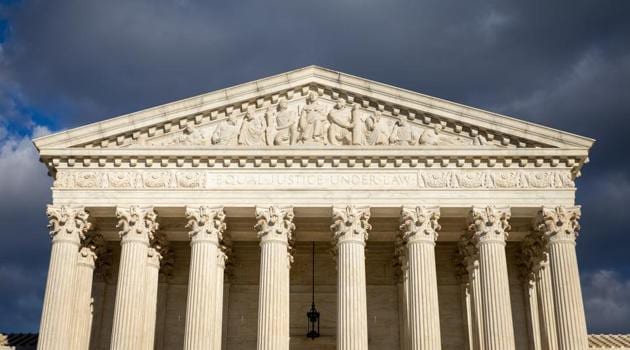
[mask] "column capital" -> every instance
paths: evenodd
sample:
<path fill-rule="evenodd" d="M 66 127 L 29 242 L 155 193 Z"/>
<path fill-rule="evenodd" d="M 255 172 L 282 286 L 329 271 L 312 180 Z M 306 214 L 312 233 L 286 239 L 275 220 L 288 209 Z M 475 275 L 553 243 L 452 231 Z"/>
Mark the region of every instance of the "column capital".
<path fill-rule="evenodd" d="M 521 245 L 521 263 L 520 261 L 521 274 L 524 278 L 531 281 L 535 281 L 537 273 L 543 266 L 547 258 L 546 252 L 546 242 L 542 237 L 535 233 L 533 233 L 525 237 Z"/>
<path fill-rule="evenodd" d="M 407 249 L 406 242 L 398 235 L 396 239 L 395 244 L 393 264 L 395 271 L 395 277 L 397 282 L 404 282 L 404 280 L 408 278 L 408 271 L 409 267 Z"/>
<path fill-rule="evenodd" d="M 344 207 L 332 207 L 332 221 L 331 230 L 333 234 L 333 243 L 336 245 L 343 242 L 350 241 L 357 242 L 364 244 L 368 237 L 368 231 L 372 229 L 372 227 L 369 223 L 370 215 L 370 209 L 367 205 L 361 207 L 352 205 L 348 205 Z"/>
<path fill-rule="evenodd" d="M 504 245 L 509 231 L 511 228 L 509 221 L 511 214 L 510 208 L 506 207 L 498 208 L 491 205 L 486 207 L 472 207 L 469 213 L 468 219 L 469 225 L 468 230 L 476 244 L 496 243 Z"/>
<path fill-rule="evenodd" d="M 92 225 L 88 220 L 90 214 L 82 207 L 76 207 L 48 205 L 47 208 L 46 213 L 49 219 L 49 223 L 48 228 L 50 229 L 49 234 L 53 241 L 53 243 L 62 241 L 72 243 L 78 245 L 85 237 L 87 232 L 91 229 Z"/>
<path fill-rule="evenodd" d="M 159 269 L 162 258 L 162 254 L 154 247 L 150 247 L 148 248 L 147 257 L 147 265 L 156 269 Z"/>
<path fill-rule="evenodd" d="M 188 221 L 186 227 L 190 229 L 189 235 L 191 238 L 191 244 L 194 244 L 198 242 L 210 242 L 218 245 L 223 238 L 223 234 L 227 227 L 225 220 L 226 216 L 222 206 L 215 207 L 205 206 L 198 207 L 186 207 L 186 212 L 185 214 Z"/>
<path fill-rule="evenodd" d="M 116 207 L 116 216 L 118 220 L 117 227 L 122 229 L 119 233 L 122 240 L 120 244 L 124 244 L 128 242 L 139 242 L 147 244 L 153 239 L 155 232 L 159 226 L 157 222 L 157 214 L 153 207 L 146 207 L 132 206 L 128 207 Z"/>
<path fill-rule="evenodd" d="M 89 248 L 84 246 L 79 249 L 78 264 L 82 266 L 86 266 L 92 269 L 94 269 L 97 258 L 95 251 Z"/>
<path fill-rule="evenodd" d="M 217 255 L 217 265 L 222 268 L 225 268 L 228 259 L 228 255 L 223 249 L 219 249 Z"/>
<path fill-rule="evenodd" d="M 418 242 L 434 244 L 438 236 L 438 232 L 441 228 L 438 222 L 440 215 L 440 207 L 428 207 L 422 206 L 410 207 L 404 206 L 401 210 L 400 226 L 399 226 L 403 240 L 409 244 Z"/>
<path fill-rule="evenodd" d="M 478 247 L 474 244 L 473 239 L 470 235 L 463 235 L 458 242 L 458 249 L 457 253 L 461 261 L 460 268 L 460 273 L 462 276 L 467 275 L 471 278 L 474 276 L 473 270 L 479 269 L 479 251 Z"/>
<path fill-rule="evenodd" d="M 293 206 L 273 206 L 266 207 L 256 206 L 255 210 L 257 223 L 254 227 L 257 232 L 258 238 L 263 242 L 275 241 L 290 244 L 293 239 L 293 232 L 295 229 L 295 225 L 293 222 L 294 217 Z"/>
<path fill-rule="evenodd" d="M 580 207 L 576 206 L 571 207 L 567 206 L 547 207 L 543 206 L 538 212 L 533 223 L 534 229 L 544 236 L 551 243 L 567 243 L 574 244 L 580 230 L 579 220 L 581 216 L 581 211 Z"/>

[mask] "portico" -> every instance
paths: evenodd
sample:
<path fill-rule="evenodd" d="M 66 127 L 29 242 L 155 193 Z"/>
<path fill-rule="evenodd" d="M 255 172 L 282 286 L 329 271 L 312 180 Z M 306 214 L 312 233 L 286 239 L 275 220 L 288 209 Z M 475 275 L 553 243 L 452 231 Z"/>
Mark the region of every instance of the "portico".
<path fill-rule="evenodd" d="M 581 211 L 575 202 L 575 180 L 586 160 L 593 140 L 316 67 L 311 67 L 34 140 L 54 179 L 53 200 L 48 210 L 53 246 L 39 344 L 40 349 L 88 349 L 166 349 L 404 349 L 587 349 L 587 337 L 575 248 Z M 315 242 L 315 288 L 321 313 L 322 336 L 314 341 L 306 338 L 306 312 L 310 306 L 311 242 Z M 78 343 L 69 336 L 88 323 Z"/>

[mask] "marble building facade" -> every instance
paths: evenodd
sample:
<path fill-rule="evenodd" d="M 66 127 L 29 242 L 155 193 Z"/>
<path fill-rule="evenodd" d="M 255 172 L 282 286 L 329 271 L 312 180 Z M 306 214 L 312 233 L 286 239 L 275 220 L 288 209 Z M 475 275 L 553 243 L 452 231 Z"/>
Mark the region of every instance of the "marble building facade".
<path fill-rule="evenodd" d="M 255 349 L 264 350 L 323 349 L 362 350 L 368 349 L 572 350 L 589 348 L 575 247 L 579 230 L 580 208 L 575 202 L 576 180 L 595 140 L 322 68 L 312 66 L 33 140 L 54 182 L 48 210 L 52 247 L 38 349 Z M 321 316 L 321 337 L 308 340 L 306 313 L 311 305 L 312 258 L 315 262 L 315 297 Z"/>

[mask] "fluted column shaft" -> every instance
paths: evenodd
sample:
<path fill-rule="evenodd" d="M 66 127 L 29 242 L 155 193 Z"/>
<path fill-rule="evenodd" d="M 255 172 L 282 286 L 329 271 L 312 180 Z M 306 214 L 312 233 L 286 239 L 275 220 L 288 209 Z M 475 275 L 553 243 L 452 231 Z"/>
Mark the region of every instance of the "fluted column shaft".
<path fill-rule="evenodd" d="M 543 350 L 558 350 L 557 333 L 556 329 L 555 310 L 553 298 L 551 275 L 551 270 L 548 263 L 548 257 L 547 261 L 541 264 L 540 268 L 537 273 L 538 275 L 536 286 L 538 294 L 539 310 L 541 329 L 541 339 Z"/>
<path fill-rule="evenodd" d="M 157 306 L 158 285 L 161 255 L 156 249 L 151 247 L 148 250 L 145 283 L 145 303 L 143 327 L 144 327 L 143 345 L 143 349 L 148 350 L 153 350 L 155 343 L 156 318 Z"/>
<path fill-rule="evenodd" d="M 588 345 L 587 342 L 587 331 L 584 313 L 584 309 L 577 264 L 577 259 L 574 245 L 570 243 L 560 242 L 555 242 L 551 239 L 550 244 L 550 254 L 551 274 L 553 287 L 557 329 L 560 350 L 577 349 L 586 349 Z"/>
<path fill-rule="evenodd" d="M 441 344 L 436 266 L 435 259 L 435 241 L 437 237 L 437 232 L 440 228 L 438 223 L 439 215 L 439 208 L 416 207 L 411 209 L 406 207 L 402 209 L 400 230 L 406 243 L 409 268 L 409 302 L 411 350 L 426 350 L 441 349 Z"/>
<path fill-rule="evenodd" d="M 575 242 L 579 229 L 580 207 L 543 207 L 539 212 L 535 221 L 535 226 L 548 240 L 549 263 L 551 270 L 551 276 L 558 340 L 558 348 L 562 350 L 588 349 L 587 332 L 578 268 L 575 246 Z"/>
<path fill-rule="evenodd" d="M 284 207 L 273 206 L 269 207 L 256 207 L 256 216 L 257 222 L 255 226 L 260 242 L 261 252 L 258 313 L 257 350 L 288 350 L 290 341 L 289 328 L 289 294 L 290 283 L 289 274 L 292 258 L 289 252 L 289 244 L 292 240 L 292 234 L 295 227 L 293 223 L 294 214 L 292 207 Z"/>
<path fill-rule="evenodd" d="M 111 346 L 111 350 L 124 350 L 139 349 L 144 344 L 141 342 L 144 331 L 143 325 L 145 302 L 145 283 L 149 242 L 157 229 L 156 214 L 153 208 L 141 208 L 133 206 L 129 208 L 117 208 L 117 215 L 119 222 L 121 240 L 121 253 L 113 321 Z"/>
<path fill-rule="evenodd" d="M 223 304 L 224 281 L 225 263 L 226 265 L 227 255 L 223 251 L 219 250 L 217 257 L 216 284 L 215 288 L 216 298 L 215 307 L 216 305 L 214 328 L 214 342 L 213 349 L 220 350 L 222 345 L 223 321 L 223 310 L 224 302 Z"/>
<path fill-rule="evenodd" d="M 473 316 L 473 324 L 472 328 L 473 332 L 473 349 L 480 350 L 485 349 L 484 342 L 484 338 L 482 333 L 483 325 L 483 313 L 481 293 L 481 281 L 479 273 L 479 261 L 477 259 L 468 266 L 468 270 L 470 285 L 471 300 Z"/>
<path fill-rule="evenodd" d="M 484 208 L 472 208 L 470 219 L 471 223 L 470 228 L 474 236 L 479 252 L 479 259 L 483 324 L 484 347 L 488 350 L 515 350 L 515 342 L 514 335 L 505 247 L 505 240 L 510 227 L 508 221 L 510 214 L 508 208 L 497 209 L 491 206 Z"/>
<path fill-rule="evenodd" d="M 368 348 L 367 306 L 366 295 L 365 250 L 365 243 L 368 237 L 368 231 L 371 227 L 368 222 L 370 214 L 369 208 L 362 208 L 351 206 L 344 208 L 333 208 L 333 224 L 331 228 L 333 235 L 333 242 L 336 255 L 338 273 L 337 278 L 337 350 L 364 350 Z"/>
<path fill-rule="evenodd" d="M 465 322 L 466 338 L 466 350 L 474 350 L 473 321 L 474 313 L 472 309 L 472 305 L 470 285 L 467 281 L 463 281 L 460 285 L 461 296 L 461 300 L 463 308 L 462 317 Z"/>
<path fill-rule="evenodd" d="M 95 265 L 96 255 L 90 248 L 82 247 L 78 253 L 76 286 L 75 305 L 75 311 L 73 317 L 73 340 L 74 344 L 72 349 L 81 350 L 87 350 L 89 347 L 92 319 L 93 314 L 92 309 L 92 288 Z"/>
<path fill-rule="evenodd" d="M 68 350 L 72 344 L 70 334 L 72 334 L 70 327 L 72 319 L 72 314 L 76 288 L 77 258 L 81 239 L 89 229 L 91 225 L 87 222 L 88 216 L 87 212 L 81 208 L 74 208 L 49 206 L 46 211 L 50 221 L 49 227 L 52 240 L 51 256 L 42 313 L 38 343 L 38 349 L 43 350 L 57 349 Z"/>
<path fill-rule="evenodd" d="M 399 325 L 400 329 L 399 334 L 399 339 L 401 350 L 411 350 L 410 335 L 410 325 L 409 300 L 409 290 L 408 267 L 406 256 L 400 260 L 402 260 L 400 268 L 400 279 L 398 283 L 399 299 Z"/>
<path fill-rule="evenodd" d="M 527 279 L 523 285 L 523 290 L 527 300 L 526 308 L 528 317 L 528 327 L 531 350 L 542 350 L 541 331 L 540 319 L 538 305 L 539 305 L 536 285 L 536 281 Z"/>
<path fill-rule="evenodd" d="M 185 330 L 184 345 L 184 350 L 205 350 L 210 349 L 214 350 L 214 337 L 216 317 L 216 281 L 218 245 L 226 228 L 225 215 L 221 207 L 212 208 L 203 206 L 198 208 L 186 208 L 186 214 L 191 238 L 191 255 Z"/>

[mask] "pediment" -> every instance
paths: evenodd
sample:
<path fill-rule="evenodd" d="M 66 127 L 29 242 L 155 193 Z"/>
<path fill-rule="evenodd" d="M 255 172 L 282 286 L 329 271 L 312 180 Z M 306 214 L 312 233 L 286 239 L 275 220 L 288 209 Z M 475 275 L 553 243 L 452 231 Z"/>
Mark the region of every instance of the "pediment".
<path fill-rule="evenodd" d="M 189 148 L 253 148 L 308 148 L 352 146 L 363 147 L 489 148 L 590 148 L 594 140 L 508 117 L 469 107 L 326 69 L 313 66 L 157 107 L 35 139 L 35 145 L 40 149 L 86 148 L 97 149 L 154 148 L 158 149 Z"/>

